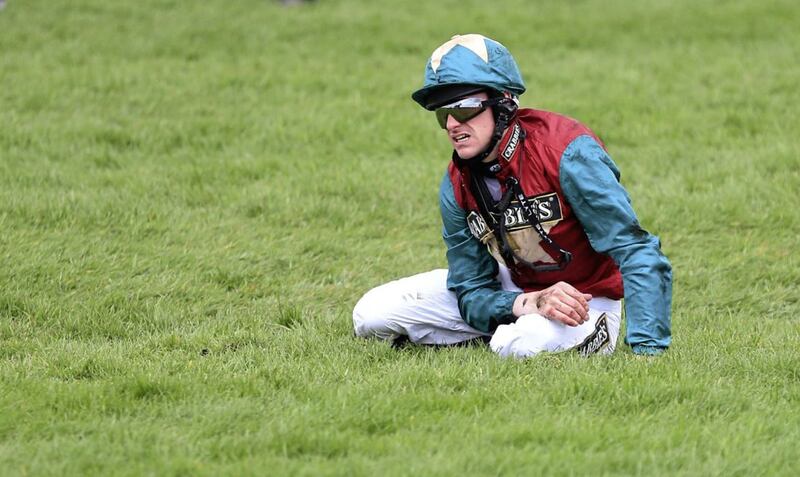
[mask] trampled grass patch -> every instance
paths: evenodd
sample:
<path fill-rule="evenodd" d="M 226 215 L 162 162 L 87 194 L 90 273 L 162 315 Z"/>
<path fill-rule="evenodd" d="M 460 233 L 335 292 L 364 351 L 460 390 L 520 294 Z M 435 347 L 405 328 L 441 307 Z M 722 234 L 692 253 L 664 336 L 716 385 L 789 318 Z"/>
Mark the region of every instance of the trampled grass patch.
<path fill-rule="evenodd" d="M 0 12 L 0 475 L 410 475 L 797 475 L 800 471 L 800 324 L 798 238 L 800 191 L 798 6 L 793 1 L 502 2 L 377 2 L 324 0 L 293 8 L 262 0 L 185 2 L 154 0 L 132 2 L 9 0 Z M 388 280 L 446 266 L 436 192 L 450 152 L 433 119 L 410 100 L 431 50 L 455 33 L 481 32 L 506 44 L 517 59 L 528 86 L 522 105 L 563 112 L 586 122 L 607 143 L 645 228 L 659 235 L 674 269 L 673 348 L 659 359 L 636 357 L 622 344 L 613 357 L 585 359 L 567 353 L 524 361 L 502 360 L 483 347 L 398 349 L 352 337 L 350 310 L 364 291 Z"/>

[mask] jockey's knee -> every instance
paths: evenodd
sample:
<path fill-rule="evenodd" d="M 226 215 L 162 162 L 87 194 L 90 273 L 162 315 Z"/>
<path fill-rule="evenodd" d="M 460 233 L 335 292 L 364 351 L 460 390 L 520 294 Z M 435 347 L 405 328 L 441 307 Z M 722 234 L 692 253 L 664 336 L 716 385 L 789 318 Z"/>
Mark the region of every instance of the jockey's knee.
<path fill-rule="evenodd" d="M 529 315 L 510 325 L 502 325 L 498 327 L 490 343 L 491 349 L 500 356 L 522 358 L 530 357 L 543 352 L 555 352 L 563 349 L 564 341 L 556 326 L 547 319 L 537 315 Z"/>
<path fill-rule="evenodd" d="M 392 339 L 396 337 L 392 325 L 392 314 L 390 311 L 391 305 L 383 300 L 377 289 L 373 289 L 369 291 L 358 301 L 353 310 L 353 325 L 356 336 L 365 338 L 370 337 L 376 337 L 382 339 Z"/>

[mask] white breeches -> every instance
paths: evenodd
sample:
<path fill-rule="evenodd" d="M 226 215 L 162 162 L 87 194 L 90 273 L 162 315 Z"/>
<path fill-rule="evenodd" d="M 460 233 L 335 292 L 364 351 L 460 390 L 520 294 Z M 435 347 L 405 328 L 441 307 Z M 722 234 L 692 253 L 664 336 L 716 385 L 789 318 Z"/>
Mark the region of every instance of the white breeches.
<path fill-rule="evenodd" d="M 515 323 L 499 326 L 493 335 L 472 328 L 461 318 L 455 294 L 446 288 L 447 269 L 438 269 L 387 283 L 370 290 L 359 300 L 353 311 L 353 322 L 356 335 L 365 338 L 371 337 L 392 341 L 401 336 L 407 336 L 411 342 L 422 344 L 453 344 L 484 336 L 491 336 L 490 348 L 501 356 L 528 357 L 541 352 L 557 352 L 575 349 L 586 354 L 596 352 L 608 355 L 614 351 L 619 333 L 622 302 L 596 296 L 589 303 L 589 320 L 576 327 L 571 327 L 536 314 L 520 316 Z M 504 290 L 521 291 L 511 280 L 507 269 L 501 266 L 499 277 Z"/>

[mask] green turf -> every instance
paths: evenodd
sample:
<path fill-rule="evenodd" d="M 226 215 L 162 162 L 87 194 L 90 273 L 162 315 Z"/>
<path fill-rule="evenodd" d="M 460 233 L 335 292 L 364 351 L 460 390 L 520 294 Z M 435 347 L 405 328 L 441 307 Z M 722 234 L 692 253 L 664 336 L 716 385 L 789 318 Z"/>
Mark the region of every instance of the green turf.
<path fill-rule="evenodd" d="M 800 8 L 795 1 L 476 1 L 384 2 L 323 0 L 291 9 L 264 0 L 207 1 L 9 0 L 0 14 L 0 475 L 23 475 L 783 475 L 800 475 L 800 270 L 798 229 L 800 222 Z M 510 47 L 529 86 L 522 104 L 566 113 L 589 124 L 609 146 L 644 226 L 660 236 L 674 268 L 674 347 L 660 359 L 636 357 L 624 346 L 610 359 L 557 355 L 522 361 L 502 360 L 483 348 L 398 350 L 352 337 L 350 311 L 361 294 L 382 282 L 445 265 L 436 193 L 450 150 L 434 119 L 410 101 L 430 51 L 454 33 L 483 32 Z"/>

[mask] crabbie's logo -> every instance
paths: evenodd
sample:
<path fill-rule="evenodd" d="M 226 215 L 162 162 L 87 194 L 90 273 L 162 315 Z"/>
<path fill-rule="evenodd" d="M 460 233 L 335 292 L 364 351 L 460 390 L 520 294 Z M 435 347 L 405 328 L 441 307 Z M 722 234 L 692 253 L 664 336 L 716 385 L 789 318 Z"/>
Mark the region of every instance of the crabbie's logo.
<path fill-rule="evenodd" d="M 527 197 L 528 207 L 528 213 L 531 214 L 535 213 L 538 220 L 546 229 L 563 219 L 560 203 L 557 194 L 554 192 L 533 197 Z M 515 199 L 503 213 L 504 225 L 508 231 L 513 231 L 531 226 L 526 217 L 519 202 Z M 499 214 L 492 213 L 494 220 L 499 220 Z"/>
<path fill-rule="evenodd" d="M 607 317 L 604 312 L 599 318 L 595 326 L 595 330 L 576 348 L 579 354 L 585 357 L 600 351 L 610 342 L 610 335 L 607 323 Z"/>
<path fill-rule="evenodd" d="M 533 197 L 526 197 L 530 214 L 535 213 L 538 220 L 547 232 L 555 225 L 563 219 L 561 207 L 557 193 L 554 192 Z M 531 226 L 518 201 L 514 200 L 502 214 L 505 228 L 509 232 L 531 227 Z M 491 230 L 483 216 L 476 211 L 472 211 L 467 218 L 467 223 L 472 234 L 480 240 L 485 242 L 486 237 L 491 234 Z M 494 222 L 498 222 L 502 216 L 498 213 L 492 213 L 491 218 Z"/>
<path fill-rule="evenodd" d="M 486 237 L 490 234 L 490 230 L 482 216 L 476 211 L 472 211 L 467 218 L 467 223 L 471 233 L 476 238 L 484 242 L 485 242 Z"/>
<path fill-rule="evenodd" d="M 514 124 L 514 128 L 511 134 L 511 136 L 502 153 L 503 158 L 504 158 L 509 162 L 517 148 L 519 144 L 521 133 L 521 128 L 518 124 Z"/>

